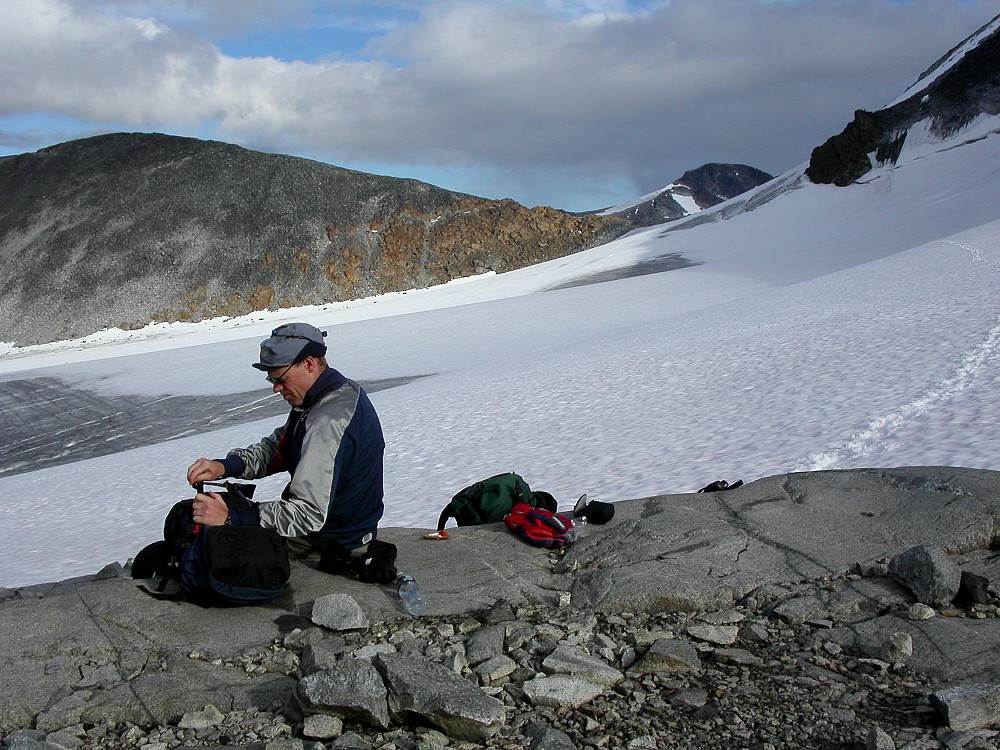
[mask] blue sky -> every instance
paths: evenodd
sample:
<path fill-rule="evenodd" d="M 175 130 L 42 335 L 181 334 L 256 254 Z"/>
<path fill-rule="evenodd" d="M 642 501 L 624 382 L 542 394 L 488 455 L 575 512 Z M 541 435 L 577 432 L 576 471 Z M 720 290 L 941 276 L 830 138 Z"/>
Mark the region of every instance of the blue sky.
<path fill-rule="evenodd" d="M 491 2 L 464 0 L 0 0 L 0 154 L 17 154 L 76 138 L 117 130 L 161 132 L 234 142 L 255 149 L 298 155 L 365 171 L 422 179 L 458 191 L 582 211 L 619 203 L 663 186 L 686 170 L 711 161 L 738 162 L 778 174 L 807 159 L 812 148 L 842 129 L 857 108 L 876 109 L 895 98 L 940 56 L 997 14 L 996 4 L 977 0 L 524 0 Z"/>

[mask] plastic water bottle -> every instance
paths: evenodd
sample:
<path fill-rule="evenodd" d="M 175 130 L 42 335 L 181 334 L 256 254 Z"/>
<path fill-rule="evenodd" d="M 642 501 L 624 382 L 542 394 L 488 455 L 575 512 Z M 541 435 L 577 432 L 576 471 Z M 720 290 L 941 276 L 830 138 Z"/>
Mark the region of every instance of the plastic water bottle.
<path fill-rule="evenodd" d="M 411 576 L 400 573 L 397 578 L 398 592 L 401 600 L 405 608 L 411 615 L 415 616 L 423 614 L 426 608 L 426 602 L 419 590 L 416 580 Z"/>
<path fill-rule="evenodd" d="M 581 517 L 571 519 L 571 527 L 567 534 L 567 539 L 570 544 L 574 543 L 584 536 L 587 530 L 587 522 L 585 518 Z"/>

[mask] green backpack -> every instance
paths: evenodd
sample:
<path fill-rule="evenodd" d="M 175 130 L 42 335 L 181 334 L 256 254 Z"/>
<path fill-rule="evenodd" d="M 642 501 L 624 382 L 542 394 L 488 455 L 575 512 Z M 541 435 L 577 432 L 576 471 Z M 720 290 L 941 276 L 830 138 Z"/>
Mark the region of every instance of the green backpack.
<path fill-rule="evenodd" d="M 513 473 L 503 473 L 476 483 L 460 491 L 442 511 L 438 524 L 438 531 L 443 529 L 449 518 L 454 518 L 459 526 L 477 525 L 503 521 L 516 503 L 526 503 L 534 507 L 540 507 L 555 512 L 556 502 L 552 495 L 546 492 L 533 492 L 522 477 Z"/>

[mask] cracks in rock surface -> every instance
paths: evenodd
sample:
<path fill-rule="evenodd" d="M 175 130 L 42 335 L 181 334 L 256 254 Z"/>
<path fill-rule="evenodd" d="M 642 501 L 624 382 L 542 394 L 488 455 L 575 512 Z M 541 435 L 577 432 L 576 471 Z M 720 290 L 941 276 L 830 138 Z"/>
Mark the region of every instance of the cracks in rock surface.
<path fill-rule="evenodd" d="M 788 496 L 792 503 L 800 505 L 805 503 L 805 493 L 792 486 L 791 477 L 786 477 L 782 483 L 782 489 Z"/>
<path fill-rule="evenodd" d="M 114 665 L 119 677 L 122 681 L 150 721 L 155 721 L 155 715 L 135 689 L 132 683 L 133 680 L 144 672 L 146 664 L 127 679 L 124 676 L 126 669 L 124 663 L 124 657 L 120 649 L 115 645 L 114 641 L 94 612 L 90 604 L 80 592 L 76 592 L 77 597 L 85 608 L 91 621 L 107 641 L 114 654 Z"/>
<path fill-rule="evenodd" d="M 814 557 L 783 543 L 762 534 L 751 528 L 749 522 L 741 515 L 739 511 L 729 505 L 721 496 L 724 492 L 719 493 L 710 493 L 717 504 L 727 515 L 726 521 L 734 528 L 753 539 L 784 554 L 786 563 L 791 569 L 805 577 L 806 573 L 794 559 L 798 558 L 810 562 L 817 568 L 826 572 L 832 576 L 836 573 Z M 790 480 L 786 477 L 782 486 L 794 504 L 796 502 L 795 497 L 804 498 L 805 495 L 791 486 Z M 801 499 L 797 504 L 803 504 Z"/>

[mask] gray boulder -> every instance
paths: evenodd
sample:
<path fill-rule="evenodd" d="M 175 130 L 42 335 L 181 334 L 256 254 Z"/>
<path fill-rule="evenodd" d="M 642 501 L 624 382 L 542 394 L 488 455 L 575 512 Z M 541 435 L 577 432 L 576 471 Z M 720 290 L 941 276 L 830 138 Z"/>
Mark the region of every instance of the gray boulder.
<path fill-rule="evenodd" d="M 368 629 L 369 621 L 357 601 L 349 595 L 340 593 L 334 593 L 316 599 L 313 606 L 312 617 L 313 622 L 324 627 L 338 631 Z"/>
<path fill-rule="evenodd" d="M 934 607 L 941 607 L 950 603 L 958 591 L 961 579 L 961 571 L 945 550 L 940 548 L 917 545 L 893 557 L 889 567 L 890 572 L 912 591 L 918 601 Z"/>
<path fill-rule="evenodd" d="M 302 715 L 323 714 L 356 720 L 386 729 L 390 723 L 386 687 L 379 673 L 369 661 L 348 659 L 342 662 L 334 669 L 315 673 L 302 678 L 297 685 L 293 699 L 293 705 Z"/>
<path fill-rule="evenodd" d="M 514 660 L 505 655 L 499 655 L 479 664 L 474 670 L 481 680 L 484 685 L 491 685 L 496 684 L 514 672 L 518 665 Z"/>
<path fill-rule="evenodd" d="M 908 609 L 907 614 L 910 620 L 917 621 L 923 621 L 931 619 L 936 616 L 936 611 L 931 607 L 920 602 L 918 602 L 911 605 Z"/>
<path fill-rule="evenodd" d="M 866 750 L 896 750 L 896 746 L 894 741 L 889 734 L 877 726 L 873 725 L 870 729 L 866 741 Z"/>
<path fill-rule="evenodd" d="M 718 625 L 703 623 L 705 624 L 694 624 L 687 627 L 686 631 L 689 635 L 698 640 L 719 645 L 731 645 L 737 641 L 739 633 L 739 627 L 735 625 Z"/>
<path fill-rule="evenodd" d="M 943 715 L 952 729 L 958 731 L 968 731 L 1000 722 L 1000 684 L 971 684 L 956 686 L 937 691 L 931 697 L 934 704 Z"/>
<path fill-rule="evenodd" d="M 224 719 L 224 715 L 213 704 L 200 711 L 185 713 L 178 724 L 178 727 L 182 729 L 191 729 L 198 730 L 216 726 Z"/>
<path fill-rule="evenodd" d="M 683 673 L 699 671 L 703 668 L 697 652 L 688 641 L 680 639 L 657 639 L 647 651 L 629 670 L 629 674 L 664 674 Z"/>
<path fill-rule="evenodd" d="M 339 717 L 331 716 L 324 714 L 316 714 L 305 717 L 303 727 L 303 735 L 310 738 L 319 739 L 328 739 L 340 736 L 343 731 L 343 721 Z"/>
<path fill-rule="evenodd" d="M 738 648 L 719 648 L 714 650 L 713 655 L 714 659 L 721 663 L 733 663 L 741 666 L 754 667 L 764 667 L 764 661 L 747 650 Z"/>
<path fill-rule="evenodd" d="M 345 644 L 343 640 L 338 638 L 330 638 L 316 641 L 304 647 L 300 663 L 303 675 L 335 668 L 338 660 L 339 655 Z"/>
<path fill-rule="evenodd" d="M 496 624 L 476 630 L 470 637 L 466 645 L 466 657 L 469 664 L 473 666 L 493 658 L 503 653 L 506 630 L 506 624 Z"/>
<path fill-rule="evenodd" d="M 495 734 L 505 723 L 506 715 L 503 705 L 499 700 L 485 694 L 477 687 L 445 667 L 419 655 L 381 654 L 374 658 L 374 664 L 383 678 L 388 691 L 389 706 L 393 719 L 400 721 L 417 718 L 427 721 L 452 737 L 481 743 Z"/>
<path fill-rule="evenodd" d="M 906 632 L 897 631 L 891 635 L 880 651 L 879 658 L 888 663 L 893 664 L 903 664 L 913 656 L 913 640 L 911 635 Z"/>
<path fill-rule="evenodd" d="M 484 611 L 481 617 L 482 621 L 490 626 L 504 622 L 510 622 L 516 620 L 516 616 L 512 606 L 511 602 L 506 599 L 500 599 Z"/>
<path fill-rule="evenodd" d="M 356 733 L 351 731 L 344 733 L 331 743 L 330 747 L 334 750 L 371 750 L 372 744 L 367 741 Z"/>
<path fill-rule="evenodd" d="M 583 677 L 576 677 L 565 675 L 554 675 L 552 676 L 537 676 L 525 682 L 523 688 L 525 695 L 533 705 L 546 707 L 576 709 L 592 700 L 603 693 L 605 688 L 601 685 Z"/>
<path fill-rule="evenodd" d="M 829 614 L 829 607 L 813 595 L 790 599 L 779 604 L 773 609 L 773 613 L 786 622 L 800 624 L 808 620 L 826 618 Z"/>
<path fill-rule="evenodd" d="M 560 645 L 542 661 L 542 667 L 546 674 L 563 674 L 588 680 L 604 687 L 612 687 L 620 683 L 624 678 L 623 674 L 600 659 L 594 657 L 575 647 Z"/>
<path fill-rule="evenodd" d="M 576 750 L 575 746 L 571 739 L 564 733 L 539 722 L 535 722 L 527 725 L 524 729 L 524 734 L 530 741 L 529 750 Z"/>
<path fill-rule="evenodd" d="M 6 746 L 6 750 L 65 750 L 62 746 L 51 743 L 43 739 L 36 739 L 25 736 L 19 736 L 11 740 Z"/>
<path fill-rule="evenodd" d="M 707 704 L 709 697 L 707 691 L 699 688 L 686 688 L 679 691 L 669 698 L 671 704 L 683 708 L 690 710 L 695 710 L 701 708 Z"/>

